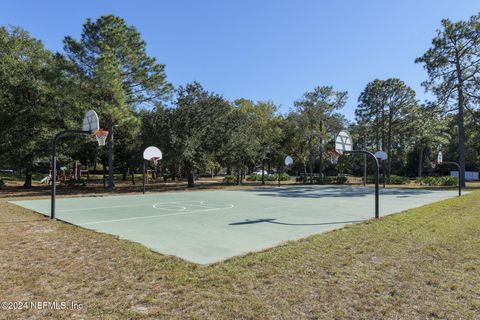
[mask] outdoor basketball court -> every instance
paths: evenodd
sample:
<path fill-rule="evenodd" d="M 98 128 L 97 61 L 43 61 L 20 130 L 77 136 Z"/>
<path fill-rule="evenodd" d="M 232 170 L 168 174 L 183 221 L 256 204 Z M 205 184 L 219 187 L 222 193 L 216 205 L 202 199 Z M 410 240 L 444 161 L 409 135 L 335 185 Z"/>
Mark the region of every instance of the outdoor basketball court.
<path fill-rule="evenodd" d="M 361 222 L 374 217 L 374 200 L 373 189 L 357 187 L 337 186 L 286 186 L 282 187 L 259 188 L 244 190 L 233 190 L 163 193 L 140 195 L 68 198 L 57 199 L 57 218 L 82 227 L 119 236 L 142 244 L 151 249 L 163 254 L 174 255 L 195 263 L 206 264 L 220 261 L 230 257 L 275 246 L 289 240 L 296 240 L 313 234 L 327 231 L 352 223 Z M 457 191 L 436 191 L 398 188 L 381 190 L 380 205 L 380 215 L 382 216 L 457 196 Z M 50 215 L 50 200 L 13 201 L 13 203 L 48 216 Z"/>

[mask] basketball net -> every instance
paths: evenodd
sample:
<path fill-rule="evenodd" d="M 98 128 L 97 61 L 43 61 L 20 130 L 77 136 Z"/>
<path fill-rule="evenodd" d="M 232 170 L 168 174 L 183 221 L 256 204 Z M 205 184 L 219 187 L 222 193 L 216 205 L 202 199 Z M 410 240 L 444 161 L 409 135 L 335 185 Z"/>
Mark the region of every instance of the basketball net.
<path fill-rule="evenodd" d="M 95 136 L 97 141 L 100 146 L 104 146 L 106 144 L 106 140 L 109 132 L 105 130 L 98 130 L 95 132 Z"/>
<path fill-rule="evenodd" d="M 151 160 L 156 168 L 157 164 L 158 166 L 158 161 L 161 159 L 158 157 L 154 157 L 152 158 L 151 159 Z"/>

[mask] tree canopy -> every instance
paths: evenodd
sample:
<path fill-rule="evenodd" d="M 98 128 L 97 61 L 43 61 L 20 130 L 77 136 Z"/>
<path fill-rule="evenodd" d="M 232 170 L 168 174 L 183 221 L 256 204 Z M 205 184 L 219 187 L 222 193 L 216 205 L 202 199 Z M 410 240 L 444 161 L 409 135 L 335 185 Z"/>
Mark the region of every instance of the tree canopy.
<path fill-rule="evenodd" d="M 109 131 L 107 150 L 98 149 L 92 138 L 76 137 L 63 141 L 60 147 L 59 162 L 66 163 L 77 160 L 95 169 L 98 163 L 109 171 L 109 188 L 113 190 L 113 175 L 120 172 L 125 180 L 128 173 L 142 172 L 141 150 L 150 145 L 159 146 L 164 155 L 158 170 L 166 179 L 184 179 L 193 187 L 197 176 L 222 173 L 233 176 L 240 185 L 248 174 L 261 169 L 264 184 L 268 173 L 282 171 L 283 160 L 288 154 L 296 160 L 289 173 L 313 182 L 316 177 L 340 172 L 363 175 L 361 160 L 344 158 L 336 168 L 327 161 L 335 134 L 342 128 L 348 128 L 354 137 L 355 147 L 371 151 L 384 150 L 388 153 L 387 176 L 400 175 L 412 177 L 433 174 L 430 163 L 441 149 L 446 159 L 459 160 L 463 170 L 480 170 L 480 112 L 478 106 L 480 102 L 480 15 L 475 15 L 465 21 L 443 20 L 430 48 L 414 61 L 423 65 L 427 73 L 424 88 L 434 94 L 434 100 L 420 102 L 411 86 L 398 78 L 372 79 L 358 97 L 354 121 L 348 121 L 342 113 L 348 99 L 347 92 L 322 83 L 309 89 L 289 106 L 280 106 L 270 100 L 254 101 L 245 97 L 228 99 L 195 81 L 174 88 L 167 80 L 166 66 L 147 54 L 147 45 L 138 30 L 120 17 L 107 15 L 85 21 L 79 40 L 66 35 L 62 52 L 51 51 L 20 27 L 0 27 L 0 168 L 21 169 L 25 177 L 25 186 L 31 186 L 32 172 L 48 163 L 52 139 L 59 130 L 79 128 L 85 111 L 93 109 L 100 115 L 101 127 Z"/>

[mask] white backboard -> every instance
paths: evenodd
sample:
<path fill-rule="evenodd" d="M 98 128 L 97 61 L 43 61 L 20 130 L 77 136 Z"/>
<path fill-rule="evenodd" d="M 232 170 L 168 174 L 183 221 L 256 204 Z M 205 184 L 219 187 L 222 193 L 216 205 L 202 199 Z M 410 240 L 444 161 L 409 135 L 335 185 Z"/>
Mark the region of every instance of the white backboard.
<path fill-rule="evenodd" d="M 285 165 L 288 166 L 292 165 L 293 163 L 294 162 L 292 157 L 291 156 L 287 156 L 284 161 Z"/>
<path fill-rule="evenodd" d="M 92 110 L 91 110 L 86 113 L 83 121 L 82 130 L 87 131 L 89 131 L 93 133 L 100 129 L 99 126 L 99 120 L 98 116 L 96 112 Z"/>
<path fill-rule="evenodd" d="M 388 156 L 386 152 L 381 150 L 378 151 L 374 153 L 376 154 L 374 154 L 376 158 L 381 160 L 384 161 L 388 159 Z"/>
<path fill-rule="evenodd" d="M 144 159 L 149 161 L 153 159 L 158 159 L 158 160 L 162 159 L 162 152 L 158 148 L 154 146 L 150 146 L 145 149 L 143 153 L 143 157 Z"/>
<path fill-rule="evenodd" d="M 353 141 L 349 132 L 345 130 L 342 130 L 336 135 L 335 140 L 335 149 L 339 154 L 343 154 L 344 151 L 352 151 L 353 149 Z"/>
<path fill-rule="evenodd" d="M 437 163 L 439 164 L 442 164 L 443 160 L 443 155 L 441 151 L 438 153 L 437 159 Z"/>

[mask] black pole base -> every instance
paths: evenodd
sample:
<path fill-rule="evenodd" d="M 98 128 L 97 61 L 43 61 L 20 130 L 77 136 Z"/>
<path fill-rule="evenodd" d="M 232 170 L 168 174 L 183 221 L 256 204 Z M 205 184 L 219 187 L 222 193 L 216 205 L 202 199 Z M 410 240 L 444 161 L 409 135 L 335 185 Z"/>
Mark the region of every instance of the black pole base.
<path fill-rule="evenodd" d="M 361 154 L 369 156 L 373 161 L 375 166 L 375 218 L 378 219 L 380 215 L 379 214 L 379 164 L 378 160 L 373 153 L 363 150 L 353 150 L 351 151 L 344 151 L 344 154 Z"/>

